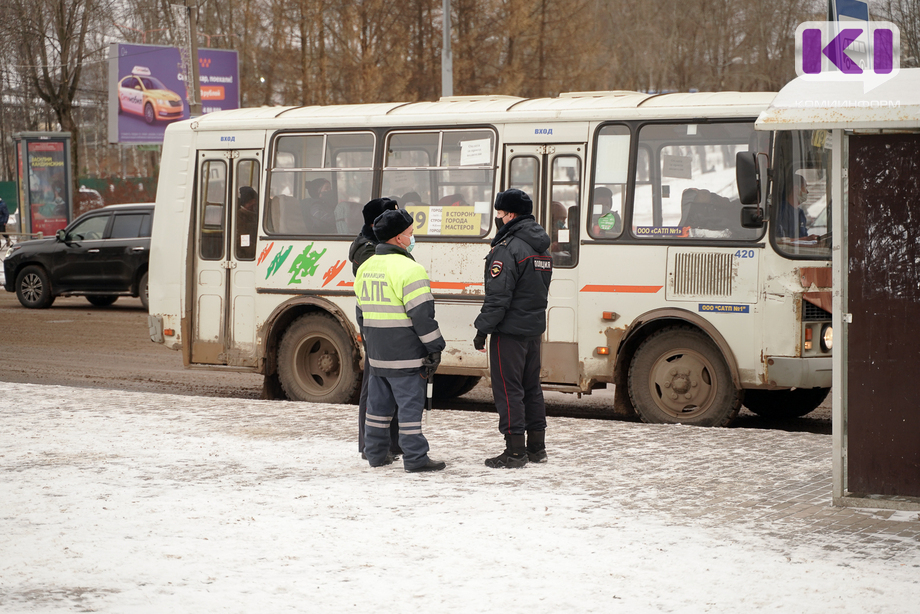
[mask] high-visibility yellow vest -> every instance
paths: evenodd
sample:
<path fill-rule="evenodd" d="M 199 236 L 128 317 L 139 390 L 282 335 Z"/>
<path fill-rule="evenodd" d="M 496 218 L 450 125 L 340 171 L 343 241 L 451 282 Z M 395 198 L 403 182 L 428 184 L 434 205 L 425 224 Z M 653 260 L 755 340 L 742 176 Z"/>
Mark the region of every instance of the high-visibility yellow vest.
<path fill-rule="evenodd" d="M 395 246 L 384 244 L 378 246 L 378 253 L 363 263 L 357 271 L 354 289 L 357 299 L 357 317 L 366 345 L 371 373 L 382 376 L 415 375 L 421 368 L 423 359 L 433 352 L 443 350 L 446 345 L 434 317 L 434 299 L 430 290 L 430 282 L 424 267 L 409 257 L 405 251 Z"/>

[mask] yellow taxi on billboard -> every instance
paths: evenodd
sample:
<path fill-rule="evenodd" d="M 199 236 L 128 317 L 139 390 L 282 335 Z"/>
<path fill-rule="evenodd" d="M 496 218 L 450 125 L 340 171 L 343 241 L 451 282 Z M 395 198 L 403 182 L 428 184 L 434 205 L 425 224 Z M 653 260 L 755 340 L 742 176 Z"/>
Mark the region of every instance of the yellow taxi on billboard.
<path fill-rule="evenodd" d="M 184 104 L 180 96 L 166 87 L 162 82 L 152 76 L 148 67 L 134 66 L 132 74 L 121 79 L 118 87 L 119 113 L 130 113 L 142 116 L 148 124 L 153 124 L 157 120 L 169 121 L 183 118 Z"/>

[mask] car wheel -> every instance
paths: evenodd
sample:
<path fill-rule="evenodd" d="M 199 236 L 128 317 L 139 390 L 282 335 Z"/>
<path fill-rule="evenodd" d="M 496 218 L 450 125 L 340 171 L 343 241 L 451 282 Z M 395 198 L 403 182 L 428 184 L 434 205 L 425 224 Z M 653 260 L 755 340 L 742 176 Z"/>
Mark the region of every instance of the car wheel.
<path fill-rule="evenodd" d="M 145 272 L 141 278 L 139 284 L 138 292 L 142 305 L 144 309 L 149 311 L 148 277 L 148 273 Z"/>
<path fill-rule="evenodd" d="M 144 111 L 144 117 L 145 121 L 149 124 L 153 124 L 155 120 L 155 113 L 152 104 L 148 102 L 145 104 Z"/>
<path fill-rule="evenodd" d="M 32 309 L 41 309 L 50 307 L 54 301 L 51 289 L 51 285 L 46 272 L 40 266 L 27 266 L 18 274 L 16 282 L 16 290 L 17 298 L 24 307 Z"/>
<path fill-rule="evenodd" d="M 628 387 L 630 398 L 641 419 L 649 423 L 676 423 L 699 426 L 727 426 L 736 417 L 741 405 L 741 390 L 734 387 L 729 369 L 718 347 L 702 332 L 685 326 L 665 328 L 652 335 L 640 345 L 630 365 Z"/>
<path fill-rule="evenodd" d="M 118 300 L 118 295 L 87 295 L 85 298 L 93 305 L 99 307 L 103 307 L 111 305 Z"/>
<path fill-rule="evenodd" d="M 751 389 L 745 391 L 744 404 L 749 410 L 765 418 L 774 419 L 787 419 L 801 417 L 813 411 L 823 403 L 831 388 L 820 388 L 806 389 L 798 388 L 787 390 L 763 390 Z"/>
<path fill-rule="evenodd" d="M 354 345 L 340 324 L 331 318 L 321 314 L 308 314 L 296 319 L 285 332 L 280 345 L 278 357 L 278 375 L 286 395 L 293 400 L 321 403 L 350 403 L 358 391 L 361 380 L 360 371 L 356 370 Z"/>

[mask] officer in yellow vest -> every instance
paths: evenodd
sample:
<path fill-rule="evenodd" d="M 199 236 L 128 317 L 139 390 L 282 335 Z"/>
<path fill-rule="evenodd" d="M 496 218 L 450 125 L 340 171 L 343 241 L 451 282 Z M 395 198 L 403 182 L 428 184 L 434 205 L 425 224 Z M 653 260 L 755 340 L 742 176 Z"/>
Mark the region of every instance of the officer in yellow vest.
<path fill-rule="evenodd" d="M 354 287 L 357 300 L 357 319 L 368 353 L 369 376 L 365 431 L 365 456 L 372 467 L 391 464 L 394 459 L 389 453 L 389 427 L 398 407 L 399 445 L 403 453 L 404 468 L 408 472 L 440 471 L 446 467 L 446 463 L 428 458 L 429 445 L 422 432 L 422 419 L 425 403 L 426 377 L 432 377 L 440 361 L 440 354 L 446 345 L 435 319 L 434 299 L 430 291 L 430 282 L 424 267 L 416 262 L 409 253 L 414 246 L 413 217 L 404 210 L 387 210 L 374 221 L 373 230 L 379 242 L 375 256 L 365 261 L 358 269 Z"/>

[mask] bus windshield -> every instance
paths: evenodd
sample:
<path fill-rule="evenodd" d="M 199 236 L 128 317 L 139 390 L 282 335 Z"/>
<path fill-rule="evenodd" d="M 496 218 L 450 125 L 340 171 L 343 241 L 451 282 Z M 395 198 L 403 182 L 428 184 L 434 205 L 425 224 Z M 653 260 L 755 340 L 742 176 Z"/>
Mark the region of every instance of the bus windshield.
<path fill-rule="evenodd" d="M 828 259 L 831 255 L 830 171 L 832 142 L 830 133 L 825 130 L 777 131 L 774 164 L 774 179 L 771 220 L 771 236 L 778 252 L 793 258 L 815 258 Z"/>

